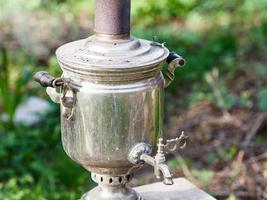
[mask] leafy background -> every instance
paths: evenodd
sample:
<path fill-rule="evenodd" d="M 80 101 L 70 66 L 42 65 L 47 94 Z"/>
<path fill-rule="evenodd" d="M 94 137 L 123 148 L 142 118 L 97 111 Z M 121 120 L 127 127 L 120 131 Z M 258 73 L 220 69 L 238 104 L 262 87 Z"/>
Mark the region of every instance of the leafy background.
<path fill-rule="evenodd" d="M 156 37 L 159 42 L 166 42 L 166 46 L 182 55 L 187 61 L 187 66 L 176 71 L 176 78 L 166 92 L 165 132 L 170 137 L 174 137 L 183 129 L 191 139 L 187 148 L 169 158 L 169 164 L 176 176 L 184 176 L 200 187 L 218 198 L 231 200 L 238 199 L 267 199 L 267 155 L 266 151 L 267 141 L 266 131 L 267 87 L 267 56 L 267 0 L 233 0 L 229 1 L 217 0 L 134 0 L 132 4 L 132 35 L 151 40 Z M 90 0 L 0 0 L 0 112 L 1 116 L 0 131 L 0 199 L 11 200 L 78 199 L 83 193 L 94 186 L 90 178 L 90 174 L 69 159 L 64 153 L 60 143 L 59 108 L 48 100 L 43 89 L 32 81 L 32 73 L 44 69 L 55 75 L 60 75 L 61 71 L 54 55 L 55 49 L 66 42 L 86 37 L 93 33 L 93 16 L 94 2 Z M 33 96 L 39 96 L 50 102 L 52 110 L 41 117 L 41 121 L 32 125 L 25 125 L 13 122 L 17 107 Z M 138 173 L 132 185 L 144 184 L 155 181 L 150 169 L 145 169 Z"/>

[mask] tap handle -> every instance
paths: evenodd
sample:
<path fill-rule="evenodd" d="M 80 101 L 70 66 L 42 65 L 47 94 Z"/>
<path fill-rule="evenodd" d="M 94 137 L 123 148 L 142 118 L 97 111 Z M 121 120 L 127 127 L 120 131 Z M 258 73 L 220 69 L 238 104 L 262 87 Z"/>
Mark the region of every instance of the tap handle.
<path fill-rule="evenodd" d="M 39 83 L 41 86 L 46 87 L 52 87 L 54 88 L 62 85 L 63 84 L 63 80 L 60 78 L 56 78 L 54 77 L 49 73 L 45 71 L 40 71 L 36 73 L 35 73 L 33 77 L 35 81 Z"/>
<path fill-rule="evenodd" d="M 165 152 L 173 152 L 178 148 L 182 149 L 186 147 L 188 139 L 188 136 L 184 135 L 184 131 L 183 130 L 181 134 L 178 138 L 167 140 L 166 143 L 165 148 Z"/>

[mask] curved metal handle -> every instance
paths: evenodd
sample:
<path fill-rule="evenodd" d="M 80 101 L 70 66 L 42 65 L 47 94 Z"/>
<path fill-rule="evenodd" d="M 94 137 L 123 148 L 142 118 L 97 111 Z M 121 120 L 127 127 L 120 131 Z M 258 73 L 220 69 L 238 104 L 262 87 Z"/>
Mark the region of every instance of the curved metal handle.
<path fill-rule="evenodd" d="M 169 53 L 169 55 L 166 60 L 167 64 L 169 64 L 175 60 L 177 61 L 179 66 L 183 66 L 187 63 L 186 62 L 181 56 L 176 53 L 176 52 L 173 51 Z"/>
<path fill-rule="evenodd" d="M 168 65 L 167 71 L 166 72 L 164 76 L 165 76 L 165 87 L 168 87 L 172 81 L 173 81 L 175 77 L 174 72 L 177 67 L 181 67 L 185 65 L 186 63 L 186 62 L 181 56 L 174 52 L 170 52 L 169 56 L 167 57 L 166 61 Z"/>

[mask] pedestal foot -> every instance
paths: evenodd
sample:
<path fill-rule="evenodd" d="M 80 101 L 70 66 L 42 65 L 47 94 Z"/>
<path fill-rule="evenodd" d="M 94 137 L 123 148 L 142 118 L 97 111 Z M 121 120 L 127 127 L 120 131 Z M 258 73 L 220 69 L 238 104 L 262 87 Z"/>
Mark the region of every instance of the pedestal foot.
<path fill-rule="evenodd" d="M 96 187 L 82 196 L 81 200 L 144 200 L 137 192 L 130 188 L 126 187 L 126 183 L 130 181 L 132 177 L 132 175 L 111 176 L 105 175 L 96 174 L 92 173 L 92 178 L 95 182 L 99 184 L 100 185 Z"/>

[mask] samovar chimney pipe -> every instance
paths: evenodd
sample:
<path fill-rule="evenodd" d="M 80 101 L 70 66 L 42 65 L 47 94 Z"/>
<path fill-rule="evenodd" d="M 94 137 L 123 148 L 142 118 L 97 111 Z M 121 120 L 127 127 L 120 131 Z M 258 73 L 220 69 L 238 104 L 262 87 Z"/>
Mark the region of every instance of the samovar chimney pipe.
<path fill-rule="evenodd" d="M 109 38 L 128 38 L 130 33 L 130 13 L 131 1 L 129 0 L 96 0 L 95 3 L 95 17 L 94 26 L 95 35 L 97 36 L 101 36 Z"/>

